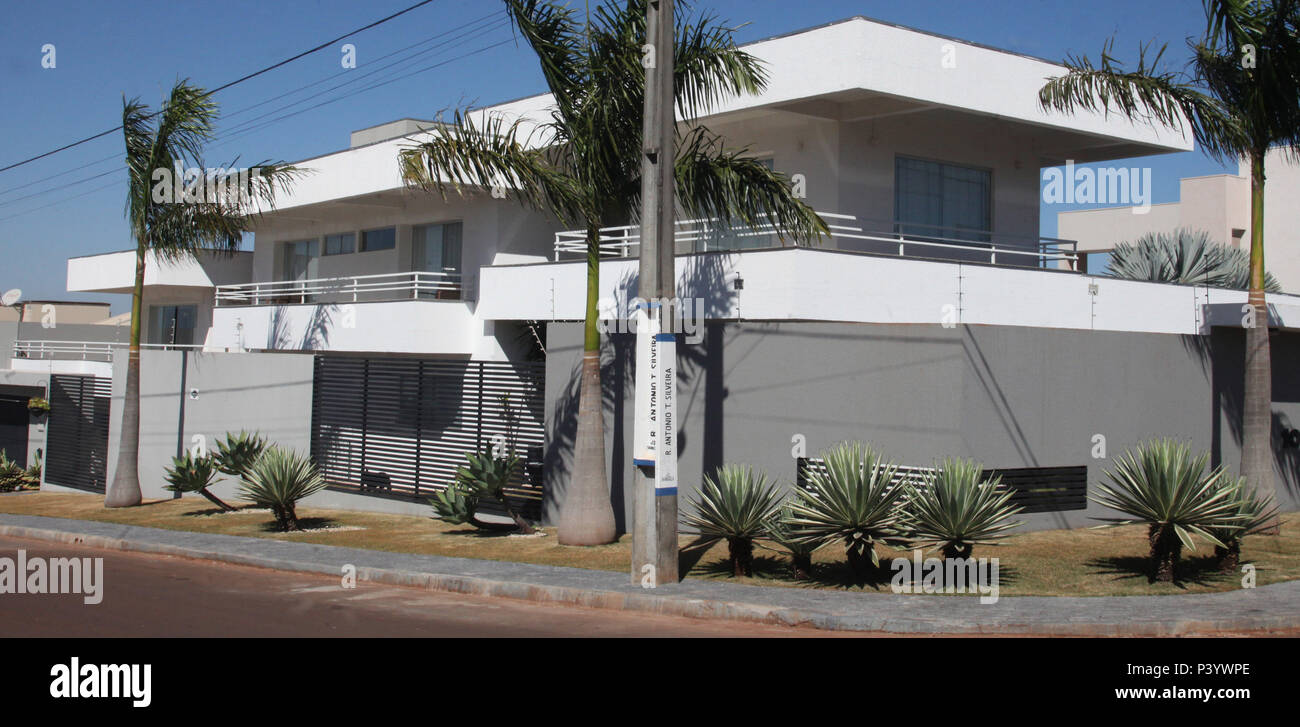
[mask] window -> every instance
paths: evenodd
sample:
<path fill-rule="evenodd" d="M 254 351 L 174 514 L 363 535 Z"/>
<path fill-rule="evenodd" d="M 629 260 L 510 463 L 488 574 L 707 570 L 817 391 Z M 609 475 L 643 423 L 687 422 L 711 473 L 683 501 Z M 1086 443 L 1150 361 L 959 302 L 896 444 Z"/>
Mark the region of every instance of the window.
<path fill-rule="evenodd" d="M 193 305 L 150 305 L 150 330 L 149 343 L 189 345 L 194 344 L 197 313 L 197 307 Z"/>
<path fill-rule="evenodd" d="M 460 280 L 462 244 L 462 222 L 457 222 L 415 226 L 412 231 L 412 269 L 417 271 L 438 272 L 446 274 L 445 278 L 431 279 L 430 284 L 440 286 L 436 293 L 439 298 L 459 297 L 457 291 Z"/>
<path fill-rule="evenodd" d="M 393 249 L 395 245 L 396 236 L 394 227 L 376 229 L 362 232 L 362 240 L 361 251 L 366 252 Z"/>
<path fill-rule="evenodd" d="M 324 236 L 324 255 L 350 254 L 355 252 L 355 235 L 351 232 Z"/>
<path fill-rule="evenodd" d="M 303 280 L 313 278 L 316 272 L 316 261 L 318 254 L 318 242 L 313 239 L 284 243 L 284 251 L 283 264 L 284 280 Z"/>
<path fill-rule="evenodd" d="M 901 157 L 896 157 L 895 216 L 897 231 L 916 235 L 987 241 L 991 227 L 991 174 L 989 170 Z"/>

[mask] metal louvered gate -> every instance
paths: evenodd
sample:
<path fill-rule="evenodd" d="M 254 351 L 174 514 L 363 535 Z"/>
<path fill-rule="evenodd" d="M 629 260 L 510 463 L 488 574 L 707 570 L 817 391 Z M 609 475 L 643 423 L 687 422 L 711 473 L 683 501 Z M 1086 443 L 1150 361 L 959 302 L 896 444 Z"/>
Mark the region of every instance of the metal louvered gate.
<path fill-rule="evenodd" d="M 495 443 L 504 443 L 525 461 L 510 492 L 512 504 L 533 520 L 540 516 L 544 430 L 544 364 L 392 358 L 388 359 L 318 356 L 315 360 L 312 418 L 312 455 L 331 488 L 370 495 L 423 501 L 452 482 L 467 453 L 481 451 Z"/>
<path fill-rule="evenodd" d="M 47 440 L 45 460 L 45 481 L 52 484 L 103 493 L 106 486 L 107 453 L 109 436 L 111 379 L 102 377 L 67 375 L 51 375 L 50 380 L 50 411 L 47 422 Z"/>

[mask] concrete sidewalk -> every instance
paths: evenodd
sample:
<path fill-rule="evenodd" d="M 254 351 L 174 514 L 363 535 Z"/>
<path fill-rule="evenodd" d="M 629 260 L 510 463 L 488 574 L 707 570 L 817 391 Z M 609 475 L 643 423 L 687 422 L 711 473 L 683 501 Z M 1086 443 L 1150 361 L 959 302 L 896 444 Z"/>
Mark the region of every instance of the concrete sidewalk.
<path fill-rule="evenodd" d="M 652 590 L 632 586 L 626 573 L 426 555 L 394 553 L 266 539 L 167 530 L 80 520 L 0 514 L 0 535 L 211 560 L 275 569 L 341 575 L 345 564 L 356 566 L 358 580 L 550 603 L 699 618 L 718 618 L 842 630 L 918 634 L 1160 635 L 1293 628 L 1300 625 L 1300 580 L 1225 593 L 1172 596 L 1110 597 L 1003 597 L 995 604 L 981 604 L 978 598 L 963 596 L 910 596 L 887 593 L 750 586 L 694 579 Z"/>

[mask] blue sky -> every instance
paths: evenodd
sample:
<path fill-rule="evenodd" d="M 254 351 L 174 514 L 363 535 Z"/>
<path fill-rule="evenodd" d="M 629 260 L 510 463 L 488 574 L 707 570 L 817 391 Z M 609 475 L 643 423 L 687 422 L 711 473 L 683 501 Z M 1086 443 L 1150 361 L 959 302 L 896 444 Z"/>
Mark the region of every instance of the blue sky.
<path fill-rule="evenodd" d="M 38 3 L 7 3 L 0 43 L 0 167 L 118 125 L 123 95 L 156 105 L 177 78 L 187 77 L 202 87 L 213 88 L 411 5 L 415 0 L 225 0 L 221 2 L 117 2 L 48 0 Z M 356 45 L 357 69 L 343 71 L 340 50 L 329 48 L 216 95 L 225 117 L 217 130 L 224 135 L 210 148 L 209 163 L 305 158 L 347 147 L 349 131 L 403 117 L 429 118 L 444 109 L 468 103 L 488 104 L 545 91 L 534 57 L 512 41 L 498 2 L 491 0 L 440 0 L 346 41 Z M 889 0 L 697 0 L 694 5 L 742 27 L 737 38 L 743 42 L 860 15 L 1055 60 L 1076 52 L 1096 57 L 1104 41 L 1114 35 L 1121 56 L 1131 58 L 1140 43 L 1153 39 L 1169 43 L 1171 56 L 1180 65 L 1187 56 L 1183 39 L 1200 33 L 1204 20 L 1200 0 L 1092 0 L 1086 3 L 1039 0 Z M 26 299 L 111 299 L 116 313 L 128 305 L 118 296 L 84 296 L 65 292 L 66 258 L 132 247 L 123 215 L 126 176 L 120 170 L 121 136 L 116 133 L 0 175 L 0 289 L 22 288 Z M 1124 164 L 1153 167 L 1154 203 L 1177 200 L 1179 178 L 1221 172 L 1224 168 L 1196 151 Z M 1043 215 L 1042 234 L 1055 234 L 1055 213 L 1070 206 L 1055 205 Z M 56 68 L 42 68 L 42 45 L 54 44 Z M 330 103 L 331 99 L 388 79 L 393 82 Z M 377 68 L 423 50 L 429 51 L 387 71 Z"/>

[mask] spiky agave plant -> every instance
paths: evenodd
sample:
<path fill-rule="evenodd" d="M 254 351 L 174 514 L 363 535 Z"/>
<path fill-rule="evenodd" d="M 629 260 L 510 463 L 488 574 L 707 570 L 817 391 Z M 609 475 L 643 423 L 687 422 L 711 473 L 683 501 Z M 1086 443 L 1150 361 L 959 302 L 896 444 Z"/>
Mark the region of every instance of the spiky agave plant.
<path fill-rule="evenodd" d="M 692 511 L 684 517 L 685 524 L 698 530 L 705 537 L 726 540 L 728 544 L 729 564 L 734 576 L 752 576 L 753 542 L 768 533 L 768 527 L 780 508 L 783 499 L 764 473 L 757 473 L 751 468 L 733 464 L 724 464 L 716 470 L 714 476 L 705 475 L 700 490 L 691 500 Z"/>
<path fill-rule="evenodd" d="M 1211 533 L 1217 529 L 1237 529 L 1238 510 L 1233 500 L 1233 488 L 1222 485 L 1228 474 L 1220 467 L 1206 473 L 1209 454 L 1193 455 L 1190 445 L 1168 439 L 1148 441 L 1118 458 L 1113 470 L 1105 473 L 1111 484 L 1099 484 L 1090 499 L 1104 506 L 1128 514 L 1129 518 L 1097 518 L 1107 522 L 1099 528 L 1142 523 L 1147 524 L 1154 581 L 1171 582 L 1183 547 L 1194 551 L 1193 535 L 1201 536 L 1216 546 L 1226 545 Z"/>
<path fill-rule="evenodd" d="M 1000 477 L 984 478 L 982 464 L 971 460 L 945 459 L 936 471 L 927 474 L 919 481 L 906 483 L 907 498 L 903 506 L 902 524 L 914 545 L 940 550 L 945 558 L 969 558 L 975 544 L 994 544 L 1023 523 L 1010 519 L 1022 509 L 1009 503 L 1013 492 L 1001 484 Z"/>
<path fill-rule="evenodd" d="M 17 461 L 9 459 L 5 450 L 0 449 L 0 492 L 9 492 L 23 488 L 28 482 L 27 473 Z"/>
<path fill-rule="evenodd" d="M 1212 241 L 1208 232 L 1179 228 L 1172 233 L 1147 233 L 1132 243 L 1126 241 L 1117 244 L 1112 251 L 1109 264 L 1110 274 L 1114 277 L 1132 280 L 1197 284 L 1230 289 L 1245 290 L 1249 284 L 1249 255 L 1247 251 Z M 1265 291 L 1280 292 L 1280 286 L 1271 274 L 1265 273 Z"/>
<path fill-rule="evenodd" d="M 237 434 L 227 432 L 224 439 L 218 439 L 215 443 L 214 460 L 221 473 L 241 478 L 252 463 L 257 460 L 267 447 L 267 440 L 257 432 L 250 433 L 242 430 Z"/>
<path fill-rule="evenodd" d="M 906 490 L 894 485 L 897 465 L 886 461 L 868 445 L 856 442 L 846 442 L 822 453 L 826 472 L 808 467 L 805 472 L 806 489 L 796 490 L 796 500 L 790 504 L 791 514 L 788 523 L 794 536 L 806 543 L 819 546 L 841 541 L 850 565 L 858 577 L 866 577 L 869 563 L 877 569 L 880 561 L 874 547 L 877 543 L 892 544 L 900 540 L 898 505 Z"/>
<path fill-rule="evenodd" d="M 327 484 L 310 458 L 277 446 L 270 446 L 244 472 L 240 485 L 242 497 L 257 506 L 271 509 L 281 531 L 301 530 L 296 513 L 296 502 L 323 489 Z"/>
<path fill-rule="evenodd" d="M 211 455 L 194 457 L 191 452 L 187 451 L 180 457 L 172 457 L 172 466 L 165 468 L 164 478 L 169 484 L 164 488 L 170 491 L 181 493 L 196 493 L 201 495 L 224 511 L 231 512 L 236 509 L 224 502 L 208 489 L 216 482 L 218 474 L 217 464 Z"/>
<path fill-rule="evenodd" d="M 782 503 L 775 516 L 768 525 L 766 539 L 789 555 L 791 572 L 796 580 L 806 580 L 812 576 L 812 556 L 821 544 L 806 541 L 797 536 L 791 524 L 793 513 L 789 501 Z M 760 546 L 772 549 L 759 540 Z"/>
<path fill-rule="evenodd" d="M 1236 528 L 1211 527 L 1207 530 L 1222 544 L 1216 545 L 1214 549 L 1216 564 L 1222 573 L 1232 573 L 1239 567 L 1242 542 L 1246 536 L 1264 533 L 1279 513 L 1271 495 L 1260 496 L 1249 484 L 1246 478 L 1241 477 L 1234 479 L 1224 478 L 1224 487 L 1229 488 L 1232 493 L 1229 499 L 1234 510 Z"/>

